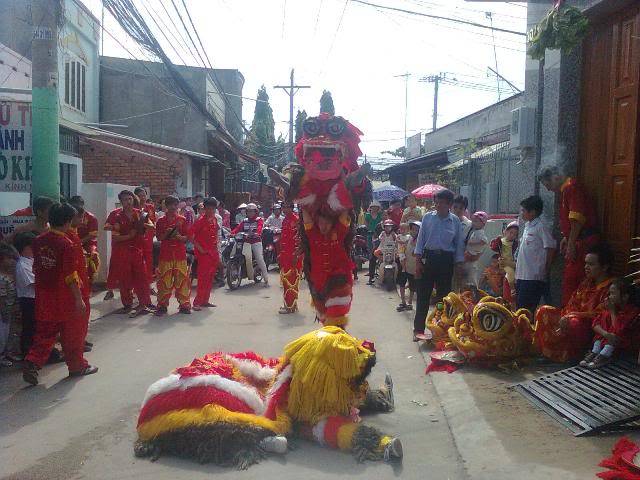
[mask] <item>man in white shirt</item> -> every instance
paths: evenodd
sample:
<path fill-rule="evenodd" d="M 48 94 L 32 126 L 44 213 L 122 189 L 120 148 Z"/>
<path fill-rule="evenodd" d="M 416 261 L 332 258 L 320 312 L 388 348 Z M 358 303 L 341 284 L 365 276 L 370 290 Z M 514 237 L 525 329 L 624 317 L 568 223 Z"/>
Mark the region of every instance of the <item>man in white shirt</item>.
<path fill-rule="evenodd" d="M 20 306 L 22 322 L 21 345 L 21 350 L 23 354 L 28 353 L 35 331 L 35 276 L 33 272 L 33 263 L 34 259 L 31 244 L 36 237 L 32 232 L 23 232 L 16 235 L 14 241 L 14 245 L 20 256 L 17 261 L 15 278 L 16 284 L 16 294 Z"/>
<path fill-rule="evenodd" d="M 280 213 L 282 212 L 280 204 L 273 204 L 273 212 L 267 219 L 265 223 L 265 228 L 274 229 L 282 229 L 282 223 L 283 225 L 284 216 Z"/>
<path fill-rule="evenodd" d="M 543 210 L 543 202 L 539 196 L 531 196 L 521 202 L 522 217 L 526 221 L 517 256 L 515 278 L 516 278 L 517 308 L 527 308 L 533 315 L 547 287 L 547 283 L 550 267 L 553 260 L 556 248 L 556 241 L 551 234 L 549 227 L 543 222 L 540 216 Z"/>

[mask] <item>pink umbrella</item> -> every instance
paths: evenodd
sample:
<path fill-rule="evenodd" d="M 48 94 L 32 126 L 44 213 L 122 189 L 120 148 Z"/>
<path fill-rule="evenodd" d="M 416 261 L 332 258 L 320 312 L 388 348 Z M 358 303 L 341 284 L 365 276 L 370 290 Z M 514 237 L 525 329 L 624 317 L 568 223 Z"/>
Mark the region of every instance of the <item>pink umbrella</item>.
<path fill-rule="evenodd" d="M 447 188 L 440 185 L 434 184 L 427 184 L 417 188 L 411 192 L 416 198 L 425 199 L 433 199 L 434 195 L 440 191 L 444 190 Z"/>

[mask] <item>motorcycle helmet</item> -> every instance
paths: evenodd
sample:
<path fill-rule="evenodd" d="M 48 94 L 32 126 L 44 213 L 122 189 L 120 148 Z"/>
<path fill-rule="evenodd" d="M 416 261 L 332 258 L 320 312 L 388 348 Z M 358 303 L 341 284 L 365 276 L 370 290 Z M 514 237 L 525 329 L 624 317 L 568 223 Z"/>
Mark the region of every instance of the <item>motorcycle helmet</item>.
<path fill-rule="evenodd" d="M 253 210 L 257 212 L 258 210 L 258 208 L 256 204 L 254 203 L 251 203 L 247 204 L 246 207 L 245 207 L 247 211 Z"/>
<path fill-rule="evenodd" d="M 242 203 L 236 208 L 240 210 L 245 209 L 247 208 L 247 204 L 246 203 Z"/>
<path fill-rule="evenodd" d="M 388 219 L 384 221 L 383 224 L 384 227 L 389 226 L 395 227 L 395 222 L 394 224 L 393 220 Z"/>
<path fill-rule="evenodd" d="M 422 224 L 422 222 L 420 221 L 412 221 L 411 220 L 410 225 L 414 225 L 418 227 L 419 228 L 421 228 Z"/>
<path fill-rule="evenodd" d="M 381 203 L 375 200 L 373 201 L 372 201 L 369 207 L 376 207 L 381 209 L 382 208 Z"/>
<path fill-rule="evenodd" d="M 478 220 L 484 225 L 486 225 L 488 219 L 488 215 L 486 212 L 482 211 L 476 211 L 472 216 L 472 220 L 474 219 Z"/>

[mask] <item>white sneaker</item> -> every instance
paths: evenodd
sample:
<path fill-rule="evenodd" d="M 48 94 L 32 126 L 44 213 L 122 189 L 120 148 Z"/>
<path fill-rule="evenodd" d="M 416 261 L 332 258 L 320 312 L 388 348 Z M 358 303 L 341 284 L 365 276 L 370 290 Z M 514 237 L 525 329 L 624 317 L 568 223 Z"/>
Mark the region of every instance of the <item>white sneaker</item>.
<path fill-rule="evenodd" d="M 286 437 L 282 436 L 273 436 L 269 437 L 265 437 L 260 443 L 259 446 L 265 451 L 270 453 L 283 454 L 287 452 L 288 447 L 288 443 Z"/>

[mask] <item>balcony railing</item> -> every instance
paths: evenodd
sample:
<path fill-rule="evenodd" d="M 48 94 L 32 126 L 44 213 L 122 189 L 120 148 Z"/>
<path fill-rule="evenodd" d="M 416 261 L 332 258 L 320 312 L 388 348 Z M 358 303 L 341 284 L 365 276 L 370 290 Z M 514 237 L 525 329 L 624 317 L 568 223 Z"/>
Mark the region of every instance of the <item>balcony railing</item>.
<path fill-rule="evenodd" d="M 79 137 L 76 133 L 65 131 L 60 131 L 59 136 L 59 152 L 75 156 L 79 156 Z"/>

